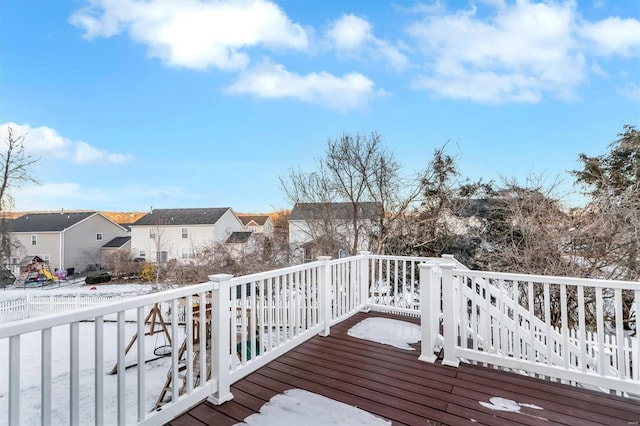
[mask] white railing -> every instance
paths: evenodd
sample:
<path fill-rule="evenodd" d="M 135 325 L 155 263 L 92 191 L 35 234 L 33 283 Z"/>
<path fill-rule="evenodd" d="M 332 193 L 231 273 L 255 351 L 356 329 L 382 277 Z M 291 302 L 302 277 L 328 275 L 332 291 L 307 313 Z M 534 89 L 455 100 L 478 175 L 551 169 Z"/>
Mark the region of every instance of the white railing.
<path fill-rule="evenodd" d="M 359 285 L 367 257 L 356 257 L 333 260 L 322 258 L 316 262 L 269 272 L 234 278 L 228 275 L 211 276 L 209 282 L 45 317 L 28 319 L 0 325 L 0 347 L 5 343 L 6 355 L 0 351 L 0 394 L 7 392 L 9 398 L 0 398 L 0 423 L 16 424 L 31 423 L 51 424 L 53 420 L 70 424 L 162 424 L 206 397 L 218 404 L 231 398 L 230 385 L 316 334 L 328 334 L 330 325 L 364 308 L 366 295 Z M 23 397 L 34 397 L 40 402 L 25 410 Z M 160 358 L 154 353 L 160 343 L 169 357 Z M 58 350 L 63 344 L 66 348 L 64 355 L 52 357 L 52 348 Z M 35 350 L 27 343 L 35 339 Z M 106 322 L 106 318 L 115 318 L 115 323 Z M 128 323 L 134 313 L 135 323 Z"/>
<path fill-rule="evenodd" d="M 423 264 L 426 303 L 433 310 L 437 309 L 437 302 L 443 301 L 441 308 L 443 335 L 438 338 L 439 320 L 432 315 L 424 318 L 427 331 L 423 330 L 423 355 L 425 360 L 433 361 L 433 356 L 425 355 L 440 343 L 444 349 L 444 364 L 456 366 L 460 359 L 490 364 L 569 383 L 590 386 L 627 395 L 640 395 L 638 336 L 631 337 L 629 328 L 630 306 L 636 306 L 640 297 L 640 283 L 634 282 L 596 280 L 473 271 L 458 268 L 454 263 Z"/>
<path fill-rule="evenodd" d="M 444 349 L 444 364 L 458 365 L 459 359 L 490 364 L 537 375 L 629 393 L 639 388 L 638 371 L 639 360 L 638 339 L 625 336 L 622 302 L 633 295 L 637 304 L 640 294 L 637 283 L 532 276 L 469 271 L 451 257 L 433 258 L 377 256 L 366 252 L 354 257 L 332 260 L 325 256 L 312 263 L 246 276 L 215 275 L 204 283 L 40 318 L 34 318 L 0 325 L 0 372 L 0 423 L 16 424 L 29 423 L 51 424 L 53 419 L 70 424 L 163 424 L 203 399 L 219 404 L 232 398 L 230 385 L 317 334 L 328 336 L 331 326 L 360 311 L 370 309 L 420 317 L 422 326 L 421 360 L 435 362 L 434 350 Z M 26 409 L 22 398 L 34 399 L 39 402 Z M 66 349 L 64 357 L 51 354 L 63 345 Z M 168 357 L 159 358 L 157 348 L 167 349 Z M 35 351 L 27 342 L 34 337 L 37 343 Z"/>

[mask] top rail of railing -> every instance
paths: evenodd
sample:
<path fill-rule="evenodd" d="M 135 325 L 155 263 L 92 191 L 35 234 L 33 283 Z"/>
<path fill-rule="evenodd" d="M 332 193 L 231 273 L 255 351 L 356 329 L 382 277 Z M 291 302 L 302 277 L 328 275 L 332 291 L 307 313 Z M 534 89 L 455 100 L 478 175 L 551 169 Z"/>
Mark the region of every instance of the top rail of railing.
<path fill-rule="evenodd" d="M 453 271 L 454 275 L 462 275 L 479 278 L 490 279 L 498 279 L 506 281 L 513 281 L 541 283 L 546 283 L 560 285 L 606 288 L 628 290 L 640 290 L 640 281 L 627 281 L 584 278 L 553 276 L 528 274 L 482 271 L 463 269 L 455 267 Z"/>

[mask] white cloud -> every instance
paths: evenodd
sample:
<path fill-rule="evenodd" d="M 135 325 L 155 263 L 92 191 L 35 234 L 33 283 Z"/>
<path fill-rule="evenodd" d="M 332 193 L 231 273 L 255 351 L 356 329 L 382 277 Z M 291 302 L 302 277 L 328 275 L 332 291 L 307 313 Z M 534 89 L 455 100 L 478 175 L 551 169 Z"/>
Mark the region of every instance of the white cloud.
<path fill-rule="evenodd" d="M 301 75 L 287 71 L 284 66 L 266 61 L 259 65 L 242 73 L 236 82 L 225 89 L 227 93 L 238 94 L 249 94 L 261 98 L 288 98 L 301 100 L 308 103 L 325 105 L 332 109 L 344 112 L 350 110 L 363 108 L 375 96 L 383 95 L 384 92 L 375 90 L 373 81 L 359 73 L 350 73 L 340 77 L 324 72 L 312 73 L 305 75 Z"/>
<path fill-rule="evenodd" d="M 129 154 L 117 153 L 112 153 L 92 146 L 82 141 L 73 141 L 58 134 L 55 130 L 45 126 L 33 127 L 27 124 L 18 124 L 9 122 L 9 123 L 0 124 L 0 135 L 3 140 L 7 137 L 8 131 L 8 126 L 12 128 L 14 137 L 24 137 L 24 142 L 25 152 L 36 157 L 43 159 L 68 159 L 70 162 L 78 164 L 100 164 L 104 163 L 121 164 L 131 160 L 133 156 Z"/>
<path fill-rule="evenodd" d="M 397 69 L 402 69 L 407 66 L 408 60 L 398 47 L 387 41 L 377 38 L 373 34 L 373 27 L 368 21 L 354 15 L 350 14 L 343 16 L 331 24 L 326 36 L 334 49 L 343 54 L 353 56 L 366 55 L 374 59 L 380 59 L 387 62 Z"/>
<path fill-rule="evenodd" d="M 595 53 L 606 56 L 617 55 L 624 57 L 635 57 L 640 56 L 640 21 L 636 19 L 622 19 L 618 17 L 612 17 L 593 23 L 585 22 L 579 30 L 581 36 L 590 43 Z"/>
<path fill-rule="evenodd" d="M 577 16 L 574 3 L 531 3 L 526 0 L 509 5 L 499 2 L 494 15 L 487 19 L 476 17 L 476 8 L 451 14 L 428 15 L 424 20 L 410 26 L 408 32 L 423 50 L 427 72 L 414 80 L 414 87 L 425 89 L 442 96 L 488 103 L 515 102 L 539 102 L 546 94 L 563 99 L 574 99 L 577 86 L 586 80 L 586 62 L 573 34 Z"/>
<path fill-rule="evenodd" d="M 116 164 L 121 164 L 127 162 L 132 159 L 132 156 L 128 154 L 114 153 L 110 153 L 104 150 L 93 147 L 86 143 L 81 141 L 76 143 L 72 157 L 72 161 L 78 164 L 87 164 L 104 162 Z"/>
<path fill-rule="evenodd" d="M 344 15 L 332 24 L 326 36 L 333 42 L 337 50 L 354 50 L 362 48 L 364 44 L 372 38 L 372 27 L 370 23 L 364 19 L 351 15 Z"/>
<path fill-rule="evenodd" d="M 242 49 L 258 46 L 304 50 L 308 45 L 308 33 L 301 25 L 293 23 L 275 3 L 263 0 L 222 1 L 206 0 L 188 0 L 174 1 L 152 0 L 143 2 L 132 0 L 93 0 L 92 6 L 79 10 L 71 16 L 70 23 L 85 30 L 85 38 L 108 37 L 127 31 L 132 39 L 146 45 L 150 56 L 159 58 L 169 65 L 198 69 L 215 67 L 226 70 L 242 69 L 248 65 L 249 57 Z"/>
<path fill-rule="evenodd" d="M 619 88 L 618 89 L 619 94 L 626 98 L 636 102 L 640 103 L 640 85 L 630 82 L 623 87 Z"/>

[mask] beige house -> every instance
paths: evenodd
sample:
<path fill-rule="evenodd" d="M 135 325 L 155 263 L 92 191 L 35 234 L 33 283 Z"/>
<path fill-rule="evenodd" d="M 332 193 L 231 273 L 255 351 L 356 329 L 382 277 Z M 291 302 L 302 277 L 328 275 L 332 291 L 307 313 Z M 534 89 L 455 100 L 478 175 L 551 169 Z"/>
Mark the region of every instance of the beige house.
<path fill-rule="evenodd" d="M 225 242 L 233 233 L 242 231 L 243 224 L 231 208 L 227 207 L 220 208 L 192 208 L 170 209 L 155 209 L 150 212 L 129 226 L 131 235 L 131 256 L 135 258 L 143 258 L 148 262 L 164 261 L 175 259 L 188 263 L 201 249 Z"/>
<path fill-rule="evenodd" d="M 18 265 L 23 258 L 37 256 L 49 263 L 50 270 L 74 268 L 77 273 L 83 270 L 89 265 L 100 263 L 102 246 L 117 237 L 126 236 L 126 229 L 98 212 L 93 211 L 77 212 L 68 212 L 62 211 L 54 213 L 27 213 L 11 221 L 10 225 L 13 248 L 9 265 Z"/>
<path fill-rule="evenodd" d="M 257 234 L 263 234 L 267 236 L 272 236 L 274 228 L 273 222 L 269 215 L 238 214 L 239 219 L 243 222 L 243 231 L 248 232 L 253 232 Z"/>

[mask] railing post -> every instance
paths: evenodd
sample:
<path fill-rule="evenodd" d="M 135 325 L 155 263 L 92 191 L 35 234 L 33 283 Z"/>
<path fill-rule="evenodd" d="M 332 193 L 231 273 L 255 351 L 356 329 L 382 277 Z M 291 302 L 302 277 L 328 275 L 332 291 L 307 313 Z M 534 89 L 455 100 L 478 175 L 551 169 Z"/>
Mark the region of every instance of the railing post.
<path fill-rule="evenodd" d="M 369 251 L 359 251 L 358 253 L 361 257 L 359 261 L 360 266 L 359 283 L 358 282 L 359 288 L 361 311 L 367 313 L 370 311 L 370 307 L 368 306 L 369 294 L 369 255 L 372 253 Z"/>
<path fill-rule="evenodd" d="M 456 291 L 453 280 L 453 270 L 456 264 L 450 263 L 440 263 L 442 278 L 443 316 L 444 354 L 443 365 L 458 367 L 459 361 L 455 355 L 455 350 L 457 342 L 457 335 L 456 330 L 457 326 L 455 306 L 455 293 Z"/>
<path fill-rule="evenodd" d="M 212 392 L 208 399 L 212 404 L 219 405 L 234 398 L 230 391 L 230 368 L 231 364 L 230 345 L 230 312 L 231 308 L 230 299 L 230 280 L 233 276 L 229 274 L 217 274 L 208 276 L 213 285 L 212 298 L 212 310 L 211 327 L 212 325 L 211 348 L 212 378 L 217 379 L 217 389 L 212 389 Z"/>
<path fill-rule="evenodd" d="M 437 272 L 438 262 L 426 262 L 418 265 L 420 273 L 419 278 L 420 305 L 421 317 L 421 351 L 420 360 L 432 363 L 436 361 L 437 357 L 434 353 L 439 332 L 440 302 L 440 281 Z"/>
<path fill-rule="evenodd" d="M 319 269 L 319 295 L 320 299 L 319 314 L 321 323 L 324 325 L 324 329 L 319 334 L 324 337 L 330 336 L 330 326 L 332 318 L 332 293 L 330 272 L 328 263 L 331 258 L 330 256 L 319 256 L 316 260 L 323 262 Z"/>
<path fill-rule="evenodd" d="M 455 258 L 453 254 L 442 254 L 441 257 L 442 258 L 444 262 L 449 263 L 455 264 L 456 262 Z"/>

